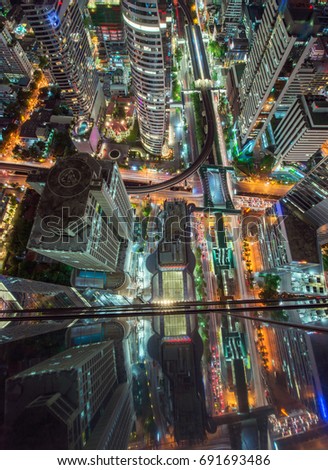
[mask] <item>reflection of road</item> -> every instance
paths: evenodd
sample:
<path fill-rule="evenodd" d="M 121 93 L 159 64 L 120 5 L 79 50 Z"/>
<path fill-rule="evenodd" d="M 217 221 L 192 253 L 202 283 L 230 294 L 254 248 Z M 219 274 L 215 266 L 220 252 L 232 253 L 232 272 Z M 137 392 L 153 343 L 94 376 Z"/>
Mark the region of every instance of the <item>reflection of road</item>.
<path fill-rule="evenodd" d="M 221 400 L 221 410 L 224 406 L 222 400 L 222 375 L 220 359 L 220 348 L 218 344 L 217 333 L 220 326 L 216 313 L 212 313 L 209 313 L 209 345 L 211 357 L 211 381 L 209 381 L 207 376 L 208 372 L 208 364 L 204 363 L 205 385 L 206 395 L 209 413 L 213 415 L 219 413 L 219 407 L 216 411 L 216 406 L 219 406 Z M 206 242 L 206 234 L 203 223 L 200 219 L 196 219 L 198 224 L 197 232 L 198 240 L 198 244 L 202 251 L 201 263 L 204 276 L 206 283 L 207 300 L 209 301 L 218 300 L 216 284 L 217 282 L 215 275 L 212 271 L 210 260 L 211 253 Z"/>
<path fill-rule="evenodd" d="M 143 341 L 143 348 L 146 358 L 145 362 L 147 378 L 149 382 L 150 386 L 150 394 L 151 404 L 158 433 L 157 436 L 160 444 L 165 443 L 166 439 L 166 433 L 167 429 L 165 417 L 162 412 L 163 408 L 159 394 L 159 383 L 158 379 L 161 372 L 161 368 L 153 361 L 151 359 L 148 354 L 147 346 L 149 338 L 151 337 L 153 333 L 152 327 L 150 321 L 145 319 L 143 322 L 143 333 L 142 337 Z"/>
<path fill-rule="evenodd" d="M 261 367 L 256 346 L 254 339 L 254 331 L 251 320 L 243 320 L 248 338 L 248 346 L 251 359 L 252 375 L 252 379 L 255 393 L 256 403 L 257 406 L 263 406 L 267 404 L 266 402 L 262 380 L 260 371 Z M 249 293 L 246 284 L 244 274 L 244 266 L 243 266 L 241 249 L 239 237 L 234 236 L 234 259 L 238 280 L 240 296 L 241 299 L 249 299 Z M 232 216 L 232 224 L 235 229 L 235 234 L 238 233 L 239 227 L 237 216 Z"/>
<path fill-rule="evenodd" d="M 266 195 L 270 195 L 280 197 L 284 196 L 292 187 L 292 185 L 268 184 L 264 182 L 252 182 L 240 181 L 235 183 L 235 188 L 238 194 L 239 193 L 262 194 Z"/>

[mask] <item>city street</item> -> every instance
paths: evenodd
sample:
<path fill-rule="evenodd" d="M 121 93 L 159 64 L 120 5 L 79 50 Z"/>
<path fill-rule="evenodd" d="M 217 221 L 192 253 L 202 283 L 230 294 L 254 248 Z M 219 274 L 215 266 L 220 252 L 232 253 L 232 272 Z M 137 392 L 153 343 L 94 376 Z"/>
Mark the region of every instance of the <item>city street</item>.
<path fill-rule="evenodd" d="M 238 194 L 242 193 L 249 194 L 261 194 L 265 195 L 274 196 L 278 198 L 282 197 L 291 189 L 293 185 L 283 185 L 275 183 L 271 184 L 268 182 L 255 181 L 250 182 L 242 181 L 236 181 L 234 184 L 234 188 Z"/>

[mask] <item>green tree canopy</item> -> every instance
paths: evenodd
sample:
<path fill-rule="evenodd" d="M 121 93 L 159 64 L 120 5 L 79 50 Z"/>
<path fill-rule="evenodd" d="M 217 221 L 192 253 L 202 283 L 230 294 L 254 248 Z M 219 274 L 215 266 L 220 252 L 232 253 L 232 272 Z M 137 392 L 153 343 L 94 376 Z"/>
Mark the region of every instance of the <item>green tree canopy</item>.
<path fill-rule="evenodd" d="M 280 278 L 278 275 L 272 274 L 268 274 L 263 277 L 263 286 L 259 293 L 259 297 L 264 300 L 273 299 L 277 299 L 278 297 L 278 291 L 280 283 Z"/>
<path fill-rule="evenodd" d="M 214 58 L 221 59 L 223 58 L 226 52 L 226 46 L 224 43 L 220 43 L 214 40 L 211 40 L 208 45 L 208 49 L 211 54 L 212 54 Z"/>

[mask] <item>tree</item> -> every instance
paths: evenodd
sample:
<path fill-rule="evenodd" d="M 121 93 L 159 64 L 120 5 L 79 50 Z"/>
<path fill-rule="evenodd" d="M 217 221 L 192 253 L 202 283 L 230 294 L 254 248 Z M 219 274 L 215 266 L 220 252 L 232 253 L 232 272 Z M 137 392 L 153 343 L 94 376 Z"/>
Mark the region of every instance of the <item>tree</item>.
<path fill-rule="evenodd" d="M 60 99 L 60 90 L 59 86 L 55 85 L 50 88 L 50 92 L 55 99 Z"/>
<path fill-rule="evenodd" d="M 181 47 L 177 47 L 175 51 L 175 57 L 178 64 L 180 64 L 181 61 L 183 56 L 183 52 Z"/>
<path fill-rule="evenodd" d="M 58 132 L 54 134 L 54 136 L 52 144 L 52 151 L 55 157 L 63 156 L 64 154 L 66 149 L 71 150 L 73 150 L 73 144 L 69 135 L 68 132 Z"/>
<path fill-rule="evenodd" d="M 41 80 L 42 74 L 43 73 L 39 70 L 35 70 L 33 75 L 34 79 L 36 82 L 37 83 Z"/>
<path fill-rule="evenodd" d="M 39 59 L 39 68 L 42 70 L 48 66 L 49 62 L 48 58 L 45 56 L 40 56 Z"/>
<path fill-rule="evenodd" d="M 121 120 L 126 118 L 126 114 L 125 110 L 123 106 L 116 105 L 116 106 L 113 113 L 113 117 L 116 119 Z"/>
<path fill-rule="evenodd" d="M 221 44 L 214 40 L 211 40 L 208 45 L 208 49 L 211 54 L 212 54 L 214 58 L 221 59 L 223 58 L 226 52 L 226 45 L 223 43 L 221 43 Z"/>
<path fill-rule="evenodd" d="M 35 91 L 37 89 L 37 85 L 35 81 L 32 81 L 30 84 L 29 88 L 31 92 L 32 90 L 32 92 Z"/>
<path fill-rule="evenodd" d="M 279 295 L 278 296 L 278 291 L 280 283 L 280 278 L 278 275 L 272 274 L 268 274 L 264 276 L 263 286 L 259 294 L 259 298 L 260 298 L 264 300 L 274 299 L 278 299 Z"/>
<path fill-rule="evenodd" d="M 273 310 L 270 315 L 273 320 L 286 321 L 290 318 L 289 317 L 288 313 L 283 310 Z"/>

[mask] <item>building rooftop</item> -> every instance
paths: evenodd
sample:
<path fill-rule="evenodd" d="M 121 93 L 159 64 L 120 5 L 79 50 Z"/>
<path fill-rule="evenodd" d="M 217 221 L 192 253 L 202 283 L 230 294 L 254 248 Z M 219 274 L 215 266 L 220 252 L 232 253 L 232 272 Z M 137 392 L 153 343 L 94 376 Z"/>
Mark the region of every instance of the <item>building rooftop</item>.
<path fill-rule="evenodd" d="M 298 218 L 282 203 L 277 203 L 276 207 L 280 216 L 280 210 L 283 220 L 277 220 L 278 224 L 283 224 L 285 228 L 290 252 L 291 254 L 291 260 L 294 262 L 304 263 L 305 267 L 309 263 L 319 264 L 320 262 L 318 249 L 316 239 L 316 230 Z M 307 243 L 303 243 L 305 239 Z"/>
<path fill-rule="evenodd" d="M 89 8 L 89 12 L 94 26 L 98 26 L 106 24 L 121 25 L 123 26 L 123 22 L 121 13 L 120 6 L 112 6 L 97 4 L 95 9 Z"/>
<path fill-rule="evenodd" d="M 95 180 L 108 181 L 114 164 L 108 161 L 101 164 L 87 154 L 79 154 L 72 157 L 61 160 L 49 171 L 45 188 L 42 193 L 38 208 L 37 215 L 31 233 L 29 241 L 29 247 L 36 250 L 41 249 L 67 251 L 83 251 L 88 243 L 88 237 L 84 235 L 83 240 L 78 237 L 82 224 L 87 222 L 87 203 L 92 185 Z M 54 236 L 57 242 L 53 241 Z"/>
<path fill-rule="evenodd" d="M 310 120 L 310 124 L 313 126 L 320 127 L 328 126 L 328 102 L 326 98 L 322 96 L 305 96 L 307 97 L 302 96 L 301 100 L 305 110 Z"/>

